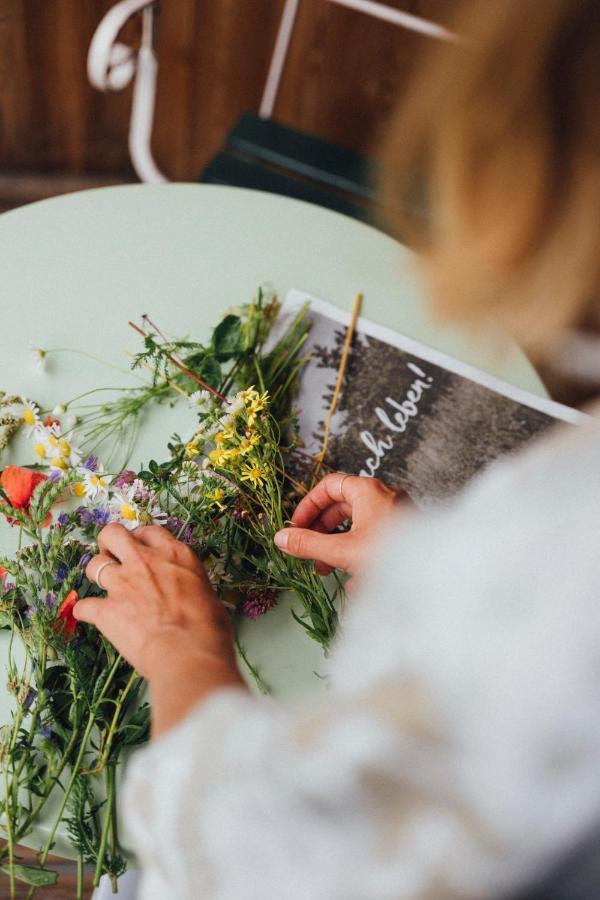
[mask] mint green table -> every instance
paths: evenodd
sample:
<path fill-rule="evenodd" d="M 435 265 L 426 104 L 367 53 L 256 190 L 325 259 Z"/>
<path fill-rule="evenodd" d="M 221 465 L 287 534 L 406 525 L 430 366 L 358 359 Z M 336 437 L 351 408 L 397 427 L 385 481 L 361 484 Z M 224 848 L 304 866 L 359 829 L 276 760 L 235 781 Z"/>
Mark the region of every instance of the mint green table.
<path fill-rule="evenodd" d="M 40 202 L 0 216 L 1 327 L 0 388 L 34 398 L 51 407 L 93 387 L 133 385 L 123 350 L 139 346 L 126 323 L 146 312 L 170 333 L 204 336 L 228 307 L 249 300 L 259 284 L 269 281 L 281 295 L 295 286 L 349 310 L 358 290 L 364 294 L 363 315 L 541 395 L 546 395 L 541 381 L 522 353 L 514 346 L 502 357 L 492 338 L 472 344 L 458 331 L 436 326 L 428 318 L 409 252 L 384 234 L 351 219 L 313 205 L 265 193 L 218 186 L 176 184 L 161 186 L 128 186 L 89 191 Z M 261 620 L 247 623 L 241 637 L 248 654 L 275 693 L 284 697 L 324 687 L 314 675 L 323 661 L 319 649 L 292 621 L 286 603 Z M 155 408 L 141 431 L 132 463 L 166 456 L 166 442 L 174 429 L 183 434 L 194 426 L 191 412 L 183 402 L 173 409 Z M 106 365 L 72 353 L 52 356 L 46 373 L 37 370 L 28 353 L 29 343 L 43 348 L 73 347 L 105 360 Z M 0 723 L 7 720 L 9 703 L 0 674 Z M 7 634 L 0 632 L 0 660 L 6 657 Z M 56 852 L 69 854 L 63 835 L 58 836 Z M 0 529 L 0 550 L 6 544 L 8 528 Z"/>

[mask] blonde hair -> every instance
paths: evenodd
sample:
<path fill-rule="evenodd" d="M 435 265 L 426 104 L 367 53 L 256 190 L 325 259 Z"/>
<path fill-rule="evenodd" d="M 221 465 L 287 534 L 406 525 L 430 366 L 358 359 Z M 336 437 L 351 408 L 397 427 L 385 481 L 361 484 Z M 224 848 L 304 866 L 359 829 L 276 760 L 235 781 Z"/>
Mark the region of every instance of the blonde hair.
<path fill-rule="evenodd" d="M 569 325 L 600 305 L 600 7 L 597 0 L 471 0 L 459 4 L 452 26 L 462 40 L 452 45 L 433 44 L 418 62 L 406 99 L 392 123 L 385 147 L 384 203 L 405 208 L 395 223 L 398 235 L 420 251 L 429 278 L 434 308 L 442 317 L 475 323 L 497 316 L 532 349 L 543 347 Z M 425 215 L 409 203 L 416 183 L 424 199 Z"/>

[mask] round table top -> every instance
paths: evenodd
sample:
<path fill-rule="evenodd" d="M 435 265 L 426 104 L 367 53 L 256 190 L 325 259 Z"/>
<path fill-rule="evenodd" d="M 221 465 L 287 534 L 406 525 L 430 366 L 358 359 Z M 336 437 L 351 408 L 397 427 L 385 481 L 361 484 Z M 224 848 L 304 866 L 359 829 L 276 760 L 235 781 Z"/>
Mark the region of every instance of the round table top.
<path fill-rule="evenodd" d="M 0 270 L 2 274 L 2 352 L 0 356 L 0 389 L 36 399 L 48 408 L 98 386 L 114 387 L 133 384 L 124 350 L 138 350 L 138 342 L 126 323 L 146 312 L 170 333 L 205 338 L 227 308 L 249 300 L 259 285 L 268 281 L 282 297 L 293 286 L 349 310 L 357 291 L 364 293 L 363 315 L 542 396 L 545 388 L 525 356 L 513 345 L 501 356 L 493 336 L 473 342 L 458 330 L 437 325 L 429 319 L 411 253 L 385 234 L 352 219 L 314 205 L 271 194 L 236 188 L 191 184 L 105 188 L 63 196 L 26 206 L 0 216 Z M 275 694 L 287 696 L 322 688 L 323 682 L 314 675 L 322 663 L 321 649 L 298 629 L 284 603 L 263 619 L 245 624 L 241 643 Z M 132 463 L 166 458 L 169 434 L 193 429 L 193 414 L 183 403 L 170 410 L 159 406 L 150 413 L 139 436 Z M 41 348 L 72 348 L 90 355 L 52 354 L 44 372 L 36 368 L 28 353 L 30 343 Z M 0 691 L 0 721 L 8 721 L 9 697 Z M 0 657 L 6 657 L 7 633 L 0 633 Z M 61 834 L 55 852 L 68 852 Z M 0 549 L 7 538 L 0 532 Z"/>

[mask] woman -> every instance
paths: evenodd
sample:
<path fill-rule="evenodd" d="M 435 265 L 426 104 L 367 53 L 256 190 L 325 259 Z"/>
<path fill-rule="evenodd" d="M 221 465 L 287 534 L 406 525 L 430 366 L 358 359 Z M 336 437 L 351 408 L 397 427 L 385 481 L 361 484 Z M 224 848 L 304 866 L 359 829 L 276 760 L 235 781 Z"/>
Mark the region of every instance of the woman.
<path fill-rule="evenodd" d="M 586 860 L 566 864 L 573 850 L 597 859 L 592 838 L 600 823 L 600 525 L 600 435 L 591 428 L 559 430 L 519 456 L 489 469 L 450 508 L 421 515 L 396 506 L 394 495 L 377 481 L 340 474 L 328 476 L 299 504 L 292 524 L 275 538 L 281 552 L 315 560 L 321 572 L 336 566 L 360 578 L 329 665 L 330 689 L 323 699 L 289 707 L 249 695 L 236 666 L 228 622 L 195 555 L 159 528 L 142 528 L 131 534 L 115 523 L 101 532 L 99 553 L 87 570 L 109 590 L 107 600 L 83 599 L 74 610 L 79 619 L 96 625 L 149 681 L 153 707 L 153 743 L 132 761 L 124 809 L 144 871 L 141 898 L 378 900 L 512 897 L 555 871 L 539 896 L 572 896 Z M 418 174 L 427 187 L 428 229 L 416 217 L 404 225 L 420 249 L 435 309 L 472 323 L 500 315 L 536 348 L 547 347 L 582 317 L 597 316 L 600 284 L 600 18 L 596 0 L 499 1 L 465 5 L 454 26 L 465 39 L 455 47 L 433 47 L 419 67 L 413 89 L 389 139 L 389 190 L 405 190 L 404 173 Z M 328 534 L 346 517 L 353 521 L 349 534 Z M 600 896 L 598 881 L 590 885 L 588 898 Z"/>

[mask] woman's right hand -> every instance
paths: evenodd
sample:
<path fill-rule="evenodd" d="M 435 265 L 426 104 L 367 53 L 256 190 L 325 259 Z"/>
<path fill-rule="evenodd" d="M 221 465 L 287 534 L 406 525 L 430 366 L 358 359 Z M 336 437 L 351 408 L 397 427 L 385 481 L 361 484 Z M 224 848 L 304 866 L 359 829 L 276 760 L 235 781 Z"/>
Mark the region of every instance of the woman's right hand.
<path fill-rule="evenodd" d="M 411 505 L 408 495 L 403 492 L 393 491 L 377 479 L 332 472 L 324 478 L 299 502 L 291 521 L 293 526 L 280 530 L 275 536 L 275 545 L 284 552 L 298 558 L 314 560 L 319 574 L 326 575 L 338 567 L 353 576 L 359 574 L 370 546 L 378 535 L 383 532 L 387 519 L 400 504 Z M 338 526 L 351 519 L 350 531 L 331 534 Z"/>

